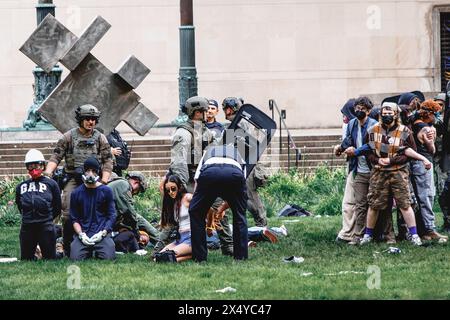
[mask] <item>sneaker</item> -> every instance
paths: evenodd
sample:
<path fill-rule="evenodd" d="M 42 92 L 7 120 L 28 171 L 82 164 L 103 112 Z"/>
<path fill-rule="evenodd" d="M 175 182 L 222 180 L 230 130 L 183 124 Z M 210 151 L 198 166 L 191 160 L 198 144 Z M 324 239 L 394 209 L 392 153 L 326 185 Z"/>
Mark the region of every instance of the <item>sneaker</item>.
<path fill-rule="evenodd" d="M 448 238 L 447 236 L 442 235 L 435 231 L 430 231 L 426 233 L 422 236 L 422 239 L 428 241 L 433 240 L 437 240 L 441 243 L 443 242 L 447 242 Z"/>
<path fill-rule="evenodd" d="M 361 240 L 361 238 L 359 237 L 355 237 L 350 241 L 347 243 L 350 245 L 356 245 L 360 244 Z"/>
<path fill-rule="evenodd" d="M 263 230 L 263 234 L 264 238 L 272 243 L 276 243 L 278 240 L 278 238 L 275 233 L 268 229 L 264 229 L 266 230 Z"/>
<path fill-rule="evenodd" d="M 422 242 L 420 238 L 417 234 L 415 234 L 411 236 L 411 240 L 410 240 L 413 245 L 417 246 L 421 246 L 422 244 Z"/>
<path fill-rule="evenodd" d="M 283 236 L 287 236 L 288 232 L 287 234 L 287 227 L 286 229 L 285 225 L 283 225 L 280 227 L 281 231 L 281 232 Z"/>
<path fill-rule="evenodd" d="M 257 245 L 258 244 L 254 241 L 249 241 L 248 244 L 249 249 L 251 247 L 256 247 Z"/>
<path fill-rule="evenodd" d="M 360 242 L 359 243 L 360 245 L 364 245 L 372 242 L 373 240 L 372 236 L 368 235 L 369 234 L 364 234 L 364 235 Z"/>
<path fill-rule="evenodd" d="M 285 259 L 284 257 L 283 262 L 288 263 L 300 263 L 304 262 L 304 258 L 302 257 L 291 256 L 286 258 Z"/>

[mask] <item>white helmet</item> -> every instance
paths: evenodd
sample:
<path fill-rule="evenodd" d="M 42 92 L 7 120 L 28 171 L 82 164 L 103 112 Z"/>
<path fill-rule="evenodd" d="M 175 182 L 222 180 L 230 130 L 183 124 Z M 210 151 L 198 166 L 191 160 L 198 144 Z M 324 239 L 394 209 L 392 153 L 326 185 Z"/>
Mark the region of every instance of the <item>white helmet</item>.
<path fill-rule="evenodd" d="M 41 151 L 40 151 L 36 149 L 30 149 L 26 154 L 24 163 L 26 164 L 31 163 L 41 162 L 45 163 L 45 159 Z"/>

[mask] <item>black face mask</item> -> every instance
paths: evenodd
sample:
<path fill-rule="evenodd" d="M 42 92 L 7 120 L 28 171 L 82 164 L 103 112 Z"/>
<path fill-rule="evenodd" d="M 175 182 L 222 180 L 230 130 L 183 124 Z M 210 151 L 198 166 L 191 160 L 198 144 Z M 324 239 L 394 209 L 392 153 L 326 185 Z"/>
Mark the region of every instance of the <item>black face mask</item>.
<path fill-rule="evenodd" d="M 357 111 L 356 110 L 356 115 L 357 119 L 362 120 L 366 117 L 366 112 L 365 112 L 361 110 Z"/>
<path fill-rule="evenodd" d="M 382 116 L 382 123 L 386 125 L 390 125 L 394 120 L 394 116 L 390 115 L 384 115 L 386 116 Z"/>

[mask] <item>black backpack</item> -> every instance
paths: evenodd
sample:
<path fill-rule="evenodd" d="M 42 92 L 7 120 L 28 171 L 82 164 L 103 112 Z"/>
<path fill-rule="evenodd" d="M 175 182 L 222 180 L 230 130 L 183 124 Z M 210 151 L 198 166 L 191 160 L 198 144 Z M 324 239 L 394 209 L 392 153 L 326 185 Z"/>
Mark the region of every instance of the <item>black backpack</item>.
<path fill-rule="evenodd" d="M 312 213 L 301 207 L 295 204 L 289 204 L 282 208 L 278 214 L 278 217 L 282 217 L 299 216 L 309 216 L 313 215 Z"/>
<path fill-rule="evenodd" d="M 131 156 L 131 151 L 128 147 L 127 143 L 123 140 L 119 133 L 115 128 L 107 137 L 108 142 L 112 148 L 116 148 L 118 147 L 122 150 L 122 154 L 119 156 L 115 156 L 115 160 L 116 158 L 114 169 L 125 170 L 128 168 L 130 162 Z"/>
<path fill-rule="evenodd" d="M 167 251 L 155 253 L 155 261 L 159 263 L 163 262 L 167 262 L 176 263 L 177 261 L 175 252 L 172 250 L 165 250 Z"/>

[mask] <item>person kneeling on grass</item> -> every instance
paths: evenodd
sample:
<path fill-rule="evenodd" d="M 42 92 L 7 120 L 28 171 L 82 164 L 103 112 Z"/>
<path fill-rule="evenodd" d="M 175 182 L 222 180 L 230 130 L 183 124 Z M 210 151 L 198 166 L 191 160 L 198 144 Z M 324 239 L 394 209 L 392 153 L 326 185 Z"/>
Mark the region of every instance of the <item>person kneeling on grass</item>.
<path fill-rule="evenodd" d="M 189 211 L 190 202 L 192 198 L 192 194 L 187 192 L 178 176 L 174 175 L 170 175 L 165 179 L 164 186 L 164 192 L 161 219 L 161 227 L 164 227 L 178 225 L 178 239 L 172 242 L 162 249 L 160 253 L 171 250 L 174 251 L 177 262 L 187 260 L 192 258 L 191 233 Z"/>
<path fill-rule="evenodd" d="M 70 215 L 75 233 L 71 246 L 70 259 L 77 261 L 92 257 L 94 250 L 97 258 L 111 260 L 115 259 L 115 245 L 109 233 L 110 233 L 116 218 L 116 213 L 114 200 L 112 190 L 108 187 L 99 182 L 100 172 L 100 163 L 96 158 L 90 157 L 84 163 L 84 167 L 83 184 L 78 187 L 71 193 L 70 210 Z"/>
<path fill-rule="evenodd" d="M 55 238 L 55 228 L 52 220 L 61 213 L 61 203 L 60 190 L 56 182 L 42 174 L 46 163 L 43 154 L 38 150 L 32 149 L 27 152 L 25 159 L 25 165 L 31 178 L 19 184 L 16 188 L 16 203 L 22 216 L 22 222 L 20 232 L 20 238 L 21 260 L 35 260 L 35 253 L 39 252 L 44 259 L 56 259 Z"/>

